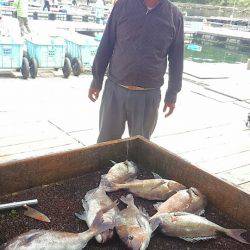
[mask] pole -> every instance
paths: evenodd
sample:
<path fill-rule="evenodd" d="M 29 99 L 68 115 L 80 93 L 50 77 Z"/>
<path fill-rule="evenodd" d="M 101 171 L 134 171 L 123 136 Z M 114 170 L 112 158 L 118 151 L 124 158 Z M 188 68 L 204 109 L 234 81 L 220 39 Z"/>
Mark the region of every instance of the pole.
<path fill-rule="evenodd" d="M 29 200 L 25 201 L 15 202 L 4 204 L 0 204 L 0 210 L 11 209 L 12 209 L 24 206 L 25 205 L 34 205 L 38 204 L 38 200 L 36 199 L 32 199 L 34 200 Z"/>

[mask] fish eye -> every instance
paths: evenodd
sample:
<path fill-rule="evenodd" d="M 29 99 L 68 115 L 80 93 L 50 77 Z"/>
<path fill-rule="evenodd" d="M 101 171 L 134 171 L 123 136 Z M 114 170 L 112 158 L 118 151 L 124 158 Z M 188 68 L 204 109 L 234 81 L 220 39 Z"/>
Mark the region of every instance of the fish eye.
<path fill-rule="evenodd" d="M 198 190 L 194 188 L 191 188 L 192 192 L 197 196 L 199 196 Z"/>
<path fill-rule="evenodd" d="M 131 235 L 129 235 L 128 238 L 128 240 L 132 241 L 134 237 Z"/>

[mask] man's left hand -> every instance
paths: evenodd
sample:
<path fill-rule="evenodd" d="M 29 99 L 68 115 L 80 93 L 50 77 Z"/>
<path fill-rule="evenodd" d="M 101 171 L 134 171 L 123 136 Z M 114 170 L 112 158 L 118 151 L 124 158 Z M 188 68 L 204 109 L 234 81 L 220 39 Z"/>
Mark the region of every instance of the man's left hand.
<path fill-rule="evenodd" d="M 165 114 L 165 118 L 171 115 L 173 112 L 175 108 L 175 103 L 165 103 L 163 110 L 163 111 Z"/>

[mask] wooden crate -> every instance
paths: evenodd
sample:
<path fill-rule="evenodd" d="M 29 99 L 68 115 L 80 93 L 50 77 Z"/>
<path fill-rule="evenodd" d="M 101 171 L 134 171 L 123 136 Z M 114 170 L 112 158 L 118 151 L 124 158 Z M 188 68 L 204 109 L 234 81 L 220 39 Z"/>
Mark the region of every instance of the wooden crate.
<path fill-rule="evenodd" d="M 78 176 L 90 172 L 95 171 L 105 166 L 110 159 L 118 162 L 127 159 L 132 160 L 141 166 L 159 174 L 164 177 L 170 178 L 182 183 L 188 187 L 193 186 L 199 188 L 208 198 L 209 202 L 230 216 L 236 221 L 243 224 L 248 228 L 250 224 L 250 195 L 206 172 L 193 165 L 174 154 L 141 137 L 136 137 L 128 139 L 107 142 L 84 148 L 40 157 L 0 164 L 0 196 L 27 189 L 37 186 L 51 183 Z"/>

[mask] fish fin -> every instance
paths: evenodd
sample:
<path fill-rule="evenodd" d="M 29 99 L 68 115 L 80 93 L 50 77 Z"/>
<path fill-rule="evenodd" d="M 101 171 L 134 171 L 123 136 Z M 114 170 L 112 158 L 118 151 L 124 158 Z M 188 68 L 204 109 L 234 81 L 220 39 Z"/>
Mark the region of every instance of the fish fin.
<path fill-rule="evenodd" d="M 215 236 L 208 236 L 204 237 L 199 237 L 195 238 L 185 237 L 179 237 L 182 239 L 188 242 L 190 242 L 194 243 L 198 241 L 205 240 L 213 239 L 217 237 Z"/>
<path fill-rule="evenodd" d="M 85 221 L 87 220 L 87 216 L 86 211 L 84 211 L 80 213 L 75 213 L 75 216 L 79 219 Z"/>
<path fill-rule="evenodd" d="M 232 238 L 242 243 L 249 244 L 250 244 L 250 242 L 248 242 L 240 235 L 242 234 L 246 232 L 247 232 L 247 230 L 241 229 L 227 229 L 227 230 L 223 232 L 227 233 L 225 234 Z"/>
<path fill-rule="evenodd" d="M 97 232 L 97 234 L 99 234 L 107 230 L 112 229 L 115 227 L 115 220 L 107 222 L 108 223 L 104 222 L 103 217 L 104 214 L 118 205 L 118 201 L 114 201 L 116 202 L 113 202 L 109 205 L 105 207 L 98 211 L 94 219 L 92 225 L 91 223 L 90 230 L 98 231 Z"/>
<path fill-rule="evenodd" d="M 139 214 L 137 214 L 136 217 L 136 219 L 138 223 L 141 228 L 145 228 L 146 227 L 145 223 L 146 222 L 142 220 L 142 216 Z M 145 218 L 144 215 L 143 217 Z"/>
<path fill-rule="evenodd" d="M 135 162 L 131 161 L 126 160 L 128 161 L 126 162 L 129 162 L 133 167 L 135 171 L 134 175 L 130 178 L 136 179 L 134 178 L 136 178 L 138 173 L 139 173 L 139 169 L 137 164 Z"/>
<path fill-rule="evenodd" d="M 115 227 L 120 227 L 118 226 L 123 225 L 123 222 L 120 215 L 120 210 L 115 218 Z"/>
<path fill-rule="evenodd" d="M 85 196 L 85 200 L 89 200 L 93 198 L 92 197 L 96 192 L 99 188 L 98 186 L 98 188 L 94 188 L 94 189 L 88 191 Z"/>
<path fill-rule="evenodd" d="M 190 213 L 179 211 L 181 212 L 171 212 L 170 214 L 174 216 L 189 216 L 190 214 Z"/>
<path fill-rule="evenodd" d="M 159 187 L 166 183 L 166 182 L 163 178 L 160 182 L 153 187 L 152 188 L 151 190 L 157 189 Z"/>
<path fill-rule="evenodd" d="M 152 172 L 151 172 L 155 180 L 156 179 L 163 179 L 159 174 Z"/>
<path fill-rule="evenodd" d="M 148 213 L 144 207 L 140 206 L 139 209 L 140 213 L 148 219 L 149 219 L 149 214 Z"/>
<path fill-rule="evenodd" d="M 150 219 L 150 225 L 153 233 L 155 230 L 156 230 L 161 223 L 162 221 L 161 217 L 160 216 L 158 217 L 152 217 L 151 221 Z"/>
<path fill-rule="evenodd" d="M 131 176 L 127 179 L 126 178 L 126 182 L 130 182 L 134 181 L 137 177 L 136 173 L 135 175 Z"/>
<path fill-rule="evenodd" d="M 89 210 L 89 206 L 87 202 L 83 199 L 82 200 L 82 205 L 85 211 L 88 211 Z"/>
<path fill-rule="evenodd" d="M 134 199 L 132 194 L 128 194 L 125 198 L 125 196 L 120 197 L 120 200 L 124 203 L 129 206 L 131 206 L 136 205 L 134 203 Z"/>
<path fill-rule="evenodd" d="M 109 160 L 113 165 L 117 164 L 118 163 L 112 160 Z"/>
<path fill-rule="evenodd" d="M 99 188 L 105 191 L 106 192 L 112 192 L 118 190 L 119 190 L 119 184 L 114 183 L 109 181 L 106 176 L 107 175 L 102 175 L 101 178 L 100 185 L 99 183 Z"/>
<path fill-rule="evenodd" d="M 199 216 L 200 216 L 204 215 L 205 211 L 205 209 L 204 209 L 197 211 L 195 214 Z"/>
<path fill-rule="evenodd" d="M 143 224 L 139 215 L 138 216 L 137 214 L 136 219 L 138 223 L 141 228 L 143 227 Z"/>
<path fill-rule="evenodd" d="M 158 211 L 159 206 L 164 202 L 158 202 L 154 204 L 153 203 L 153 207 Z"/>

